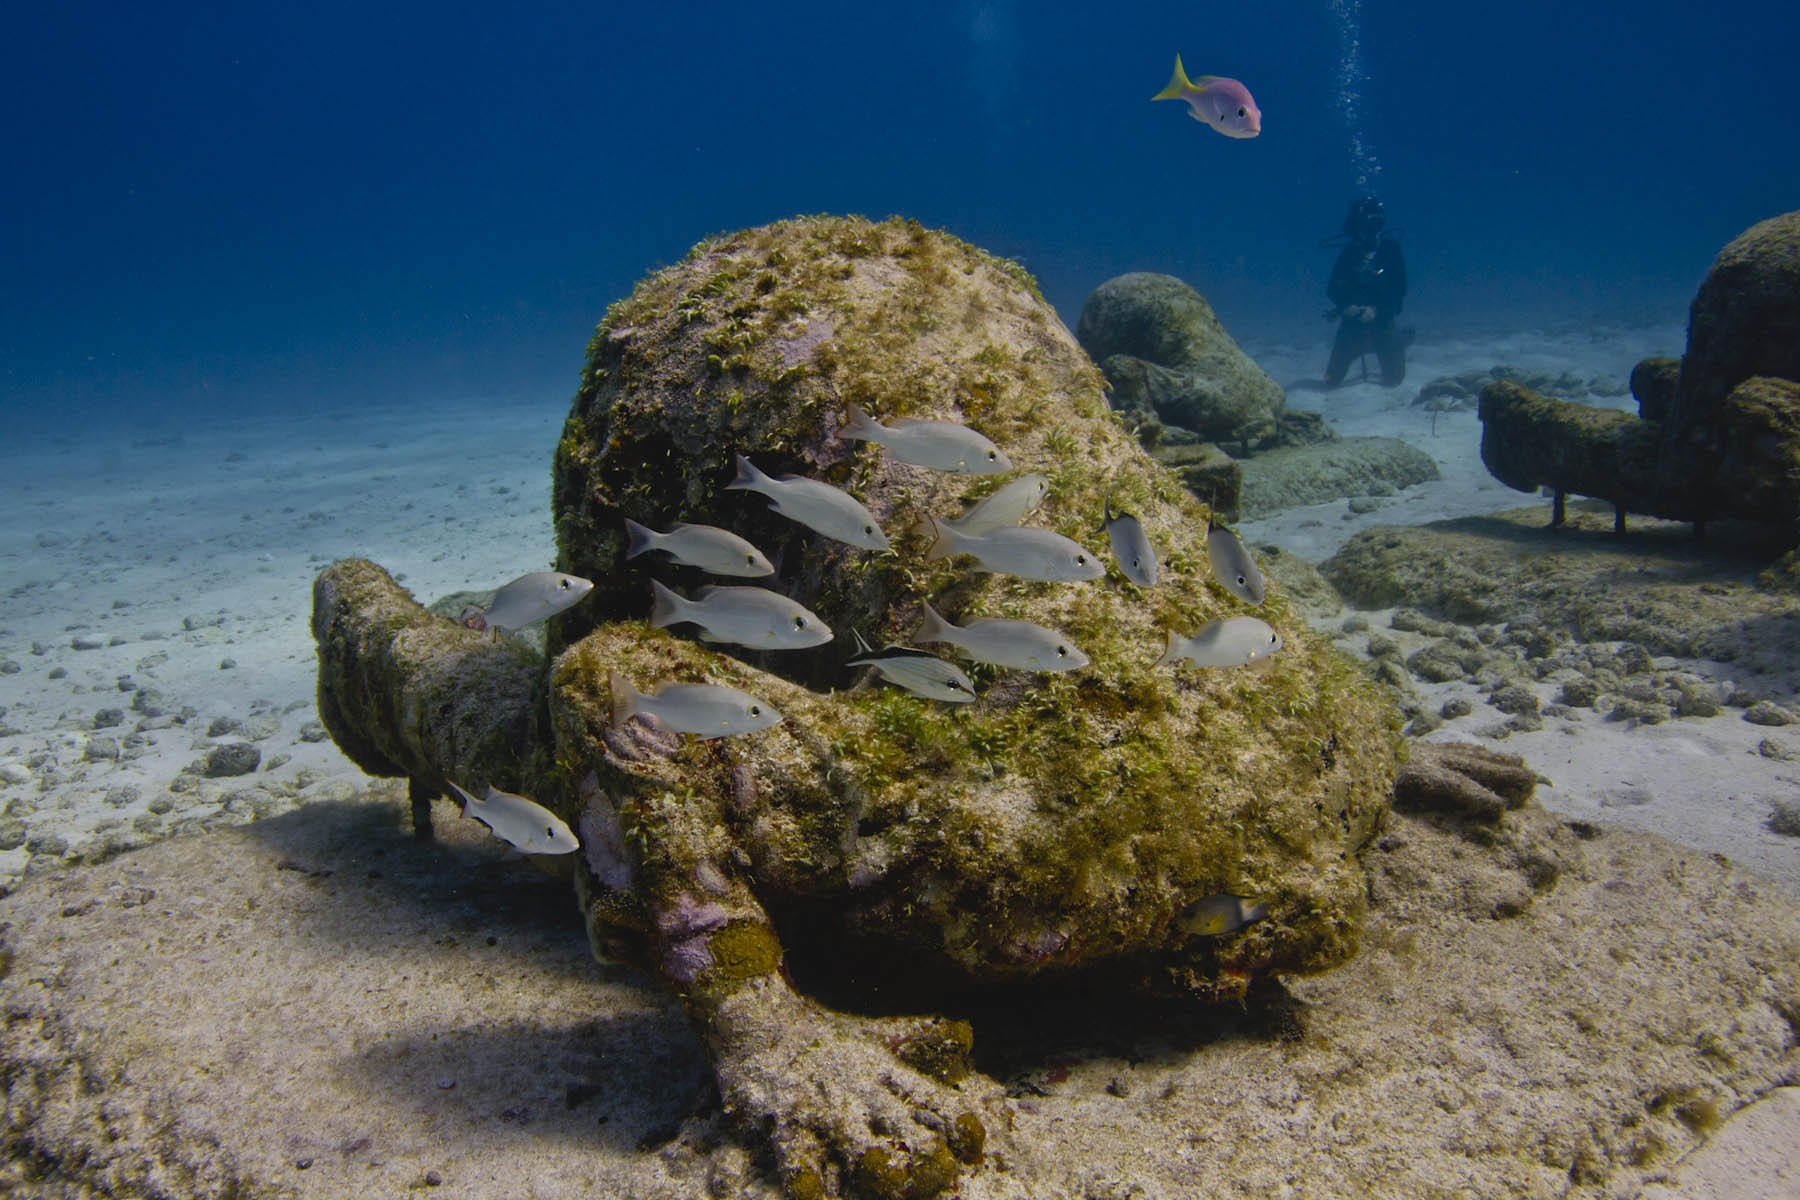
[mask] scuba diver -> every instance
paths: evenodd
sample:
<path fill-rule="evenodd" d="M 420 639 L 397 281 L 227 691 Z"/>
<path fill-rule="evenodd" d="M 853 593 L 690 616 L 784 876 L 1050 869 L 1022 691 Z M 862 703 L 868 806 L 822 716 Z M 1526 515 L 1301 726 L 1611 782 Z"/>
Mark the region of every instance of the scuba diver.
<path fill-rule="evenodd" d="M 1403 304 L 1407 281 L 1397 230 L 1384 230 L 1384 211 L 1380 199 L 1365 195 L 1352 203 L 1345 220 L 1343 235 L 1348 240 L 1332 267 L 1327 290 L 1334 307 L 1324 315 L 1340 321 L 1325 374 L 1326 388 L 1339 387 L 1352 363 L 1362 360 L 1371 350 L 1378 357 L 1381 386 L 1395 387 L 1404 381 L 1405 351 L 1415 335 L 1412 327 L 1396 328 L 1394 321 Z"/>

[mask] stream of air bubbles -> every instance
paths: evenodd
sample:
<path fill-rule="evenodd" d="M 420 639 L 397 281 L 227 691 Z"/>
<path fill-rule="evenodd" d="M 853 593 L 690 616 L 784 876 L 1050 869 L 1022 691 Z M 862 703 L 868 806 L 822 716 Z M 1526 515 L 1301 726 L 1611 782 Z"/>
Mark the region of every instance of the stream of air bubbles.
<path fill-rule="evenodd" d="M 1358 191 L 1364 194 L 1376 194 L 1379 190 L 1381 164 L 1370 146 L 1363 122 L 1363 89 L 1366 79 L 1362 61 L 1362 37 L 1361 0 L 1329 0 L 1339 40 L 1339 59 L 1335 79 L 1336 106 L 1346 128 L 1349 161 Z"/>

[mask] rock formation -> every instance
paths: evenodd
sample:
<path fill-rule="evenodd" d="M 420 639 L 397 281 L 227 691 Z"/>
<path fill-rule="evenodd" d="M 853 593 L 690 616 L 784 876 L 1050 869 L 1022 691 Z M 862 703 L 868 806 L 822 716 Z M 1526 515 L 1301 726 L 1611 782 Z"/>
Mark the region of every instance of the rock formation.
<path fill-rule="evenodd" d="M 1187 430 L 1203 440 L 1240 443 L 1273 435 L 1285 404 L 1284 390 L 1235 344 L 1200 293 L 1173 276 L 1137 271 L 1104 282 L 1085 302 L 1077 327 L 1078 341 L 1104 372 L 1113 389 L 1112 404 L 1136 423 L 1157 422 Z"/>

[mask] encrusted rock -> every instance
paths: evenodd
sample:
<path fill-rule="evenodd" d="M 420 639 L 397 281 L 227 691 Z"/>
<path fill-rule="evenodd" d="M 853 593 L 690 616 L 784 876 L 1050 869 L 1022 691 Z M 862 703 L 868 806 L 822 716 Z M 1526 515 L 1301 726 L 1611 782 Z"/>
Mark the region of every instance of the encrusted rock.
<path fill-rule="evenodd" d="M 1661 423 L 1673 411 L 1680 385 L 1681 359 L 1667 357 L 1651 357 L 1640 361 L 1632 370 L 1630 378 L 1630 390 L 1637 402 L 1640 418 Z"/>
<path fill-rule="evenodd" d="M 1758 223 L 1722 250 L 1692 302 L 1687 351 L 1678 365 L 1667 359 L 1645 360 L 1632 375 L 1641 417 L 1552 399 L 1510 381 L 1490 384 L 1481 391 L 1482 459 L 1500 481 L 1527 491 L 1544 485 L 1555 490 L 1551 525 L 1563 524 L 1566 494 L 1597 496 L 1615 505 L 1617 529 L 1624 531 L 1626 513 L 1642 513 L 1697 522 L 1730 517 L 1778 523 L 1792 541 L 1800 529 L 1800 353 L 1800 211 Z M 1771 566 L 1768 587 L 1800 585 L 1800 550 Z"/>
<path fill-rule="evenodd" d="M 1522 806 L 1530 797 L 1539 777 L 1517 756 L 1502 754 L 1474 744 L 1413 742 L 1395 780 L 1394 799 L 1396 807 L 1405 811 L 1440 812 L 1487 822 L 1494 821 L 1509 810 Z"/>
<path fill-rule="evenodd" d="M 1794 724 L 1796 720 L 1794 713 L 1784 707 L 1769 701 L 1759 701 L 1744 712 L 1743 719 L 1751 723 L 1764 726 L 1782 726 Z"/>
<path fill-rule="evenodd" d="M 1383 437 L 1356 437 L 1322 444 L 1274 447 L 1243 461 L 1244 480 L 1241 501 L 1244 519 L 1267 516 L 1294 507 L 1367 494 L 1377 489 L 1400 489 L 1441 478 L 1436 462 L 1428 453 L 1400 439 Z"/>
<path fill-rule="evenodd" d="M 1235 345 L 1203 297 L 1183 281 L 1169 275 L 1141 272 L 1116 277 L 1099 286 L 1084 304 L 1076 332 L 1081 345 L 1101 367 L 1113 389 L 1112 403 L 1123 411 L 1152 412 L 1162 423 L 1189 429 L 1207 439 L 1240 441 L 1272 434 L 1286 403 L 1283 389 Z"/>
<path fill-rule="evenodd" d="M 1611 516 L 1572 504 L 1569 527 L 1560 532 L 1543 529 L 1541 510 L 1526 509 L 1410 527 L 1377 527 L 1352 536 L 1319 570 L 1348 603 L 1369 609 L 1408 604 L 1434 616 L 1396 614 L 1393 626 L 1437 634 L 1446 627 L 1433 616 L 1464 622 L 1518 623 L 1581 643 L 1586 675 L 1609 666 L 1620 673 L 1651 670 L 1653 655 L 1702 657 L 1736 664 L 1745 671 L 1786 671 L 1800 650 L 1800 603 L 1789 593 L 1771 593 L 1756 586 L 1754 526 L 1723 526 L 1703 543 L 1695 543 L 1685 526 L 1645 520 L 1624 540 L 1610 536 Z M 1593 643 L 1623 641 L 1620 658 Z"/>
<path fill-rule="evenodd" d="M 1591 708 L 1596 706 L 1601 690 L 1599 684 L 1590 678 L 1580 677 L 1563 682 L 1560 692 L 1561 703 L 1574 707 Z"/>
<path fill-rule="evenodd" d="M 1510 715 L 1537 714 L 1539 707 L 1539 701 L 1535 694 L 1528 689 L 1516 684 L 1500 687 L 1490 698 L 1490 703 L 1499 710 Z"/>

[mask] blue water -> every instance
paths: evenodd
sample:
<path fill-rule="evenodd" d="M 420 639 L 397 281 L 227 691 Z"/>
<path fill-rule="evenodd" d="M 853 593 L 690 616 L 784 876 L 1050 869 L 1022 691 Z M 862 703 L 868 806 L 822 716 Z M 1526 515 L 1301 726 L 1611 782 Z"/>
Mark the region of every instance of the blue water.
<path fill-rule="evenodd" d="M 1407 312 L 1425 340 L 1451 331 L 1679 316 L 1717 248 L 1753 221 L 1800 206 L 1800 109 L 1789 85 L 1800 10 L 1788 0 L 1701 6 L 1669 0 L 1571 5 L 1559 0 L 1322 0 L 1230 5 L 993 0 L 913 5 L 525 3 L 514 13 L 475 4 L 128 5 L 69 2 L 10 9 L 0 47 L 0 403 L 14 417 L 95 413 L 150 425 L 260 408 L 481 399 L 561 403 L 569 395 L 587 336 L 609 302 L 704 235 L 804 212 L 902 213 L 1024 262 L 1071 325 L 1089 291 L 1115 273 L 1146 269 L 1181 275 L 1207 295 L 1239 340 L 1329 339 L 1322 292 L 1332 234 L 1361 181 L 1378 189 L 1405 235 L 1414 281 Z M 1180 51 L 1189 70 L 1243 79 L 1265 114 L 1262 137 L 1229 141 L 1151 97 Z"/>

